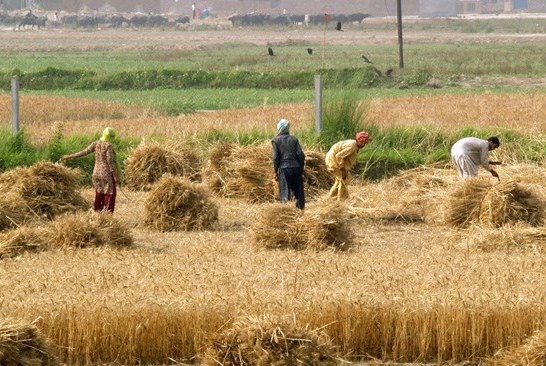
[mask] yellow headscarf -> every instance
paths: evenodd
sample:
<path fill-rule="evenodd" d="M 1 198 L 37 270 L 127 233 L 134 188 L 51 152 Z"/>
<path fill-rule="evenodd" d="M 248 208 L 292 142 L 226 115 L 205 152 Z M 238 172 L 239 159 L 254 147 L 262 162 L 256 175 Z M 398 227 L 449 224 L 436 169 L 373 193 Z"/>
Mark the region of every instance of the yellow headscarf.
<path fill-rule="evenodd" d="M 109 127 L 105 128 L 102 135 L 100 139 L 101 141 L 112 142 L 115 137 L 115 131 L 113 128 Z"/>

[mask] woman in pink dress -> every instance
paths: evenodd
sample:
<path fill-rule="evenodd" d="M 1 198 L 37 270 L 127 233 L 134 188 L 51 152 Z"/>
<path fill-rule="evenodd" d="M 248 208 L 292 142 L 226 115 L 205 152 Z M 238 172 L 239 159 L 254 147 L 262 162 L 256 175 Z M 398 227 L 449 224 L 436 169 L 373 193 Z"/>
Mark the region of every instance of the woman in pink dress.
<path fill-rule="evenodd" d="M 102 136 L 99 140 L 95 141 L 82 151 L 69 155 L 65 155 L 60 159 L 63 161 L 84 156 L 89 154 L 95 151 L 95 163 L 92 178 L 92 182 L 96 191 L 95 195 L 94 210 L 99 211 L 106 210 L 113 213 L 115 207 L 116 193 L 116 184 L 119 183 L 119 177 L 115 160 L 115 153 L 112 144 L 116 132 L 108 126 L 103 132 Z"/>

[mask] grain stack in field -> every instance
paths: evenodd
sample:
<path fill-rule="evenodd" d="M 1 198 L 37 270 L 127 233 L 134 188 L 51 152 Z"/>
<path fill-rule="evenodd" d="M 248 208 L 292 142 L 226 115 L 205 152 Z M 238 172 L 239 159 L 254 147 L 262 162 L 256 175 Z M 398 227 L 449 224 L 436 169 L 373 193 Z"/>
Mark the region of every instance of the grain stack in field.
<path fill-rule="evenodd" d="M 305 151 L 304 185 L 306 197 L 310 198 L 317 197 L 324 193 L 325 191 L 330 189 L 334 182 L 333 176 L 328 172 L 325 161 L 325 154 L 317 151 Z"/>
<path fill-rule="evenodd" d="M 457 227 L 464 227 L 477 222 L 493 225 L 498 227 L 509 223 L 524 222 L 535 226 L 543 224 L 545 204 L 544 200 L 528 188 L 521 184 L 509 179 L 493 184 L 488 180 L 475 178 L 466 181 L 459 187 L 452 192 L 448 202 L 447 223 Z"/>
<path fill-rule="evenodd" d="M 132 150 L 125 162 L 124 172 L 125 176 L 125 183 L 128 188 L 136 191 L 143 190 L 147 191 L 151 189 L 152 185 L 159 181 L 164 174 L 169 174 L 176 176 L 185 177 L 193 181 L 200 181 L 200 176 L 201 162 L 199 157 L 191 148 L 172 144 L 161 145 L 155 144 L 143 144 Z"/>
<path fill-rule="evenodd" d="M 309 207 L 302 218 L 303 222 L 303 229 L 307 238 L 307 247 L 312 249 L 319 250 L 330 248 L 341 250 L 349 249 L 352 243 L 352 233 L 347 224 L 349 217 L 347 208 L 344 204 L 337 201 L 326 200 L 328 201 L 317 202 L 314 206 Z"/>
<path fill-rule="evenodd" d="M 30 220 L 31 218 L 36 216 L 31 211 L 24 199 L 20 195 L 15 192 L 8 192 L 0 197 L 0 231 L 16 227 Z"/>
<path fill-rule="evenodd" d="M 310 329 L 306 326 L 298 326 L 293 318 L 276 318 L 272 316 L 249 317 L 236 320 L 232 326 L 220 333 L 211 335 L 207 341 L 207 347 L 201 358 L 202 364 L 206 366 L 220 365 L 338 365 L 338 349 L 323 331 Z"/>
<path fill-rule="evenodd" d="M 20 322 L 2 320 L 0 323 L 0 365 L 43 366 L 55 366 L 60 364 L 54 352 L 54 347 L 52 343 L 42 335 L 35 325 L 29 324 L 24 324 Z"/>
<path fill-rule="evenodd" d="M 525 340 L 521 346 L 510 349 L 503 350 L 493 357 L 492 357 L 484 362 L 484 366 L 544 366 L 546 363 L 546 331 L 536 331 L 534 335 Z"/>
<path fill-rule="evenodd" d="M 50 162 L 39 162 L 28 168 L 17 168 L 0 175 L 0 190 L 20 197 L 26 204 L 21 208 L 39 217 L 52 218 L 63 213 L 87 209 L 89 205 L 78 191 L 81 174 L 79 170 L 69 168 L 59 164 L 54 164 Z"/>
<path fill-rule="evenodd" d="M 148 194 L 145 202 L 144 223 L 145 226 L 161 231 L 172 231 L 183 230 L 187 231 L 196 230 L 204 230 L 211 229 L 218 220 L 218 206 L 212 200 L 208 190 L 204 186 L 171 176 L 164 176 L 152 189 Z"/>
<path fill-rule="evenodd" d="M 292 205 L 286 205 L 278 203 L 272 203 L 264 206 L 253 225 L 251 230 L 253 242 L 256 247 L 271 249 L 303 249 L 307 244 L 307 237 L 303 229 L 302 224 L 299 219 L 303 212 Z"/>
<path fill-rule="evenodd" d="M 46 236 L 50 246 L 59 247 L 74 247 L 78 248 L 102 246 L 106 245 L 114 247 L 129 247 L 133 245 L 133 239 L 127 227 L 119 221 L 113 217 L 111 213 L 105 211 L 101 212 L 87 211 L 87 212 L 67 214 L 61 216 L 55 219 L 47 229 Z"/>
<path fill-rule="evenodd" d="M 544 220 L 544 216 L 545 202 L 529 189 L 518 183 L 512 180 L 504 180 L 490 188 L 483 199 L 480 208 L 479 221 L 483 223 L 491 224 L 495 226 L 501 226 L 509 222 L 525 222 L 535 226 L 541 225 Z"/>
<path fill-rule="evenodd" d="M 252 243 L 256 248 L 277 249 L 306 249 L 321 250 L 328 249 L 345 250 L 351 247 L 352 241 L 352 233 L 347 225 L 348 215 L 347 207 L 336 201 L 320 201 L 313 206 L 309 206 L 304 212 L 288 204 L 273 203 L 265 206 L 257 217 L 250 230 Z"/>
<path fill-rule="evenodd" d="M 16 229 L 0 233 L 0 259 L 14 257 L 26 252 L 38 252 L 44 250 L 48 247 L 48 243 L 45 237 L 43 229 L 31 226 L 22 226 Z"/>
<path fill-rule="evenodd" d="M 207 165 L 203 172 L 204 180 L 211 190 L 223 197 L 234 197 L 243 198 L 250 202 L 273 202 L 278 196 L 278 189 L 273 168 L 271 144 L 267 143 L 258 145 L 242 146 L 224 143 L 220 143 L 212 146 Z M 333 184 L 333 179 L 326 169 L 323 153 L 311 151 L 306 153 L 306 164 L 304 172 L 304 186 L 307 198 L 312 198 L 321 194 Z"/>
<path fill-rule="evenodd" d="M 220 142 L 216 144 L 210 149 L 209 158 L 203 172 L 203 177 L 210 189 L 214 192 L 218 193 L 222 196 L 227 196 L 225 189 L 225 177 L 234 173 L 230 172 L 230 161 L 232 153 L 237 149 L 237 145 L 229 143 Z"/>
<path fill-rule="evenodd" d="M 220 143 L 212 146 L 207 164 L 203 172 L 203 179 L 209 188 L 214 192 L 223 197 L 243 198 L 250 202 L 272 202 L 275 198 L 275 193 L 274 172 L 272 166 L 272 154 L 271 145 L 267 144 L 244 146 L 240 146 L 233 144 Z"/>

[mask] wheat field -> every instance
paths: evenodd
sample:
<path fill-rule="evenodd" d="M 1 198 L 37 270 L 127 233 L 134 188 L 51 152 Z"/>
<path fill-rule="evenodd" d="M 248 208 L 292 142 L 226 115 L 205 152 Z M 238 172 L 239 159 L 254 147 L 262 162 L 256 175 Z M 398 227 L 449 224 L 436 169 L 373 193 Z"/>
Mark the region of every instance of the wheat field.
<path fill-rule="evenodd" d="M 197 113 L 173 117 L 159 116 L 157 113 L 141 107 L 130 107 L 120 104 L 80 99 L 40 96 L 22 96 L 21 101 L 21 126 L 36 142 L 47 142 L 55 131 L 53 127 L 56 122 L 64 122 L 63 133 L 67 136 L 99 133 L 106 126 L 115 127 L 124 137 L 137 139 L 153 135 L 169 136 L 175 139 L 186 139 L 212 129 L 239 132 L 253 130 L 272 134 L 277 120 L 282 117 L 291 120 L 294 131 L 309 129 L 313 124 L 314 109 L 311 103 L 276 105 L 242 109 L 232 109 Z M 527 133 L 538 137 L 546 131 L 546 126 L 543 119 L 546 114 L 546 94 L 539 92 L 520 94 L 497 94 L 493 93 L 452 95 L 422 96 L 391 98 L 375 98 L 366 103 L 366 121 L 379 127 L 408 126 L 420 125 L 434 130 L 456 130 L 464 127 L 506 129 Z M 8 95 L 0 95 L 0 110 L 9 111 L 11 100 Z M 0 117 L 0 123 L 9 129 L 11 121 L 10 113 L 3 113 Z M 111 118 L 116 115 L 121 117 Z"/>
<path fill-rule="evenodd" d="M 458 182 L 453 170 L 443 167 L 432 170 L 417 170 L 385 182 L 367 183 L 355 179 L 349 187 L 351 193 L 349 226 L 354 233 L 354 246 L 348 252 L 275 250 L 256 249 L 251 245 L 250 227 L 264 206 L 236 199 L 214 198 L 220 210 L 217 226 L 207 231 L 158 233 L 142 226 L 146 193 L 120 189 L 115 216 L 129 227 L 136 245 L 132 248 L 57 249 L 0 260 L 0 316 L 34 322 L 57 346 L 62 361 L 68 364 L 197 364 L 210 334 L 230 326 L 238 316 L 271 314 L 292 316 L 300 323 L 325 330 L 340 347 L 344 359 L 356 362 L 363 359 L 387 362 L 437 363 L 487 360 L 498 351 L 519 344 L 546 325 L 546 243 L 539 242 L 513 251 L 491 242 L 485 251 L 475 235 L 484 235 L 480 228 L 453 229 L 440 220 L 448 193 Z M 145 110 L 109 103 L 53 97 L 21 97 L 26 106 L 21 121 L 35 142 L 47 142 L 53 133 L 53 124 L 63 122 L 65 136 L 97 133 L 107 125 L 116 128 L 124 137 L 141 138 L 157 134 L 181 141 L 209 129 L 272 131 L 279 115 L 291 120 L 295 131 L 304 131 L 311 123 L 313 110 L 311 104 L 285 105 L 198 113 L 176 117 L 159 116 Z M 382 127 L 419 125 L 446 130 L 469 126 L 519 131 L 543 138 L 546 94 L 488 94 L 372 99 L 366 114 L 369 121 Z M 499 166 L 500 176 L 526 180 L 544 198 L 546 170 L 540 165 Z M 410 220 L 406 210 L 427 215 L 425 220 Z M 2 110 L 9 107 L 9 98 L 0 96 Z M 83 187 L 83 195 L 91 200 L 94 191 Z M 3 114 L 1 124 L 10 125 Z M 125 117 L 112 118 L 113 111 Z M 309 206 L 318 205 L 320 201 L 310 201 Z"/>

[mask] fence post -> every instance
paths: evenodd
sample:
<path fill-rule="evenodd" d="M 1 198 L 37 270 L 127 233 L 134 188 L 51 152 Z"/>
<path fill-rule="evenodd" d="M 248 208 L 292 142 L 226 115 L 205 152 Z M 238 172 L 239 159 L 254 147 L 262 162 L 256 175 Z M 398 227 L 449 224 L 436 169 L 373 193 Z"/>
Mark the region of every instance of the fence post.
<path fill-rule="evenodd" d="M 17 75 L 13 75 L 11 81 L 11 86 L 12 108 L 12 130 L 13 134 L 17 134 L 19 131 L 19 79 Z"/>
<path fill-rule="evenodd" d="M 322 79 L 321 75 L 315 75 L 314 83 L 315 103 L 315 127 L 316 133 L 320 135 L 322 127 Z"/>

